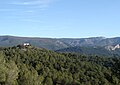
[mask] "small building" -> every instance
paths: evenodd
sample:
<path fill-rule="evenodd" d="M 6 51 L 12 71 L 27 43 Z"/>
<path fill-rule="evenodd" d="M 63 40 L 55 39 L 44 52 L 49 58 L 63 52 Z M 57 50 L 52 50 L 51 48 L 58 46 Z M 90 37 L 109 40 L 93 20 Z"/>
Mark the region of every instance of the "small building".
<path fill-rule="evenodd" d="M 31 44 L 29 43 L 25 43 L 17 45 L 17 47 L 22 48 L 26 48 L 31 47 Z"/>
<path fill-rule="evenodd" d="M 24 43 L 23 46 L 30 46 L 30 43 Z"/>

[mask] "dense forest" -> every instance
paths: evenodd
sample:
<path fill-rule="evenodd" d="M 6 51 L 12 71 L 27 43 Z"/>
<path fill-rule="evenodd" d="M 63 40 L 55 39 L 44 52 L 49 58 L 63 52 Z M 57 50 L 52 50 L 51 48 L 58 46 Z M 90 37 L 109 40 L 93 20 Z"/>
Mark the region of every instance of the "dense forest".
<path fill-rule="evenodd" d="M 79 54 L 71 53 L 59 53 L 44 49 L 43 48 L 27 47 L 21 48 L 23 47 L 10 47 L 6 48 L 0 48 L 0 85 L 120 85 L 120 58 L 118 57 L 95 56 L 87 56 Z"/>

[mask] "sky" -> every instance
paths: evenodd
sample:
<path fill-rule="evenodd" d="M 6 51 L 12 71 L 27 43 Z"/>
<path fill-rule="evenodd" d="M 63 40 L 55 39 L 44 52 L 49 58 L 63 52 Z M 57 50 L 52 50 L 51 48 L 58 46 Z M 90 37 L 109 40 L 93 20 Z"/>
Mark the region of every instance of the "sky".
<path fill-rule="evenodd" d="M 10 35 L 15 36 L 34 37 L 40 37 L 59 38 L 77 38 L 96 37 L 102 36 L 105 37 L 120 37 L 120 0 L 1 0 L 0 5 L 0 35 Z"/>

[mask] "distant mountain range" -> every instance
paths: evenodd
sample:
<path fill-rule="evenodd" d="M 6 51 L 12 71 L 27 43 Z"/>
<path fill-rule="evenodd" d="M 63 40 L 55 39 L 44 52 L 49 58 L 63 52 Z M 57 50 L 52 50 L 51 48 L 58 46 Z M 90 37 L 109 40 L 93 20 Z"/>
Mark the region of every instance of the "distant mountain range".
<path fill-rule="evenodd" d="M 120 37 L 110 38 L 100 37 L 84 38 L 44 38 L 28 37 L 24 37 L 8 36 L 0 36 L 0 46 L 6 46 L 4 47 L 9 46 L 13 46 L 27 42 L 28 42 L 34 46 L 39 47 L 46 48 L 52 50 L 57 50 L 65 48 L 79 46 L 86 47 L 90 46 L 95 47 L 99 47 L 97 46 L 101 47 L 110 46 L 114 46 L 118 44 L 120 44 Z"/>
<path fill-rule="evenodd" d="M 73 52 L 92 55 L 92 54 L 109 55 L 113 55 L 113 53 L 118 55 L 120 51 L 119 52 L 120 44 L 119 46 L 120 42 L 120 37 L 111 38 L 99 37 L 83 38 L 46 38 L 30 37 L 25 37 L 9 36 L 0 36 L 0 47 L 16 46 L 20 44 L 22 44 L 27 42 L 31 44 L 32 46 L 44 48 L 51 50 L 53 50 L 59 52 Z"/>
<path fill-rule="evenodd" d="M 114 51 L 115 54 L 119 54 L 118 48 L 119 50 L 120 46 L 120 37 L 110 38 L 100 37 L 84 38 L 46 38 L 30 37 L 25 37 L 9 36 L 0 36 L 0 46 L 2 47 L 15 46 L 19 44 L 22 44 L 27 42 L 36 47 L 47 48 L 45 49 L 53 50 L 59 52 L 77 52 L 85 54 L 96 54 L 107 55 L 111 55 L 112 52 L 112 55 Z M 115 51 L 117 48 L 117 52 Z"/>
<path fill-rule="evenodd" d="M 39 38 L 35 37 L 37 38 L 29 37 L 23 37 L 9 36 L 0 36 L 0 46 L 5 47 L 11 46 L 15 46 L 19 44 L 22 44 L 27 42 L 36 47 L 40 47 L 48 49 L 53 50 L 64 48 L 68 47 L 68 45 L 63 42 L 59 39 L 47 38 Z"/>

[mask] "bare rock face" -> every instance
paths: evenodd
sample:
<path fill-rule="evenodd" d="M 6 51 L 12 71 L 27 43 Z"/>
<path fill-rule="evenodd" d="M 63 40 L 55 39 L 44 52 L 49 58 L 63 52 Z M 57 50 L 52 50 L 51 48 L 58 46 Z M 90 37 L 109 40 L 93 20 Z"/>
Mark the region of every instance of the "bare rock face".
<path fill-rule="evenodd" d="M 120 44 L 118 44 L 114 46 L 109 46 L 105 47 L 107 50 L 112 51 L 117 50 L 115 49 L 120 49 Z"/>
<path fill-rule="evenodd" d="M 120 49 L 120 44 L 118 44 L 115 46 L 114 47 L 112 50 Z"/>

